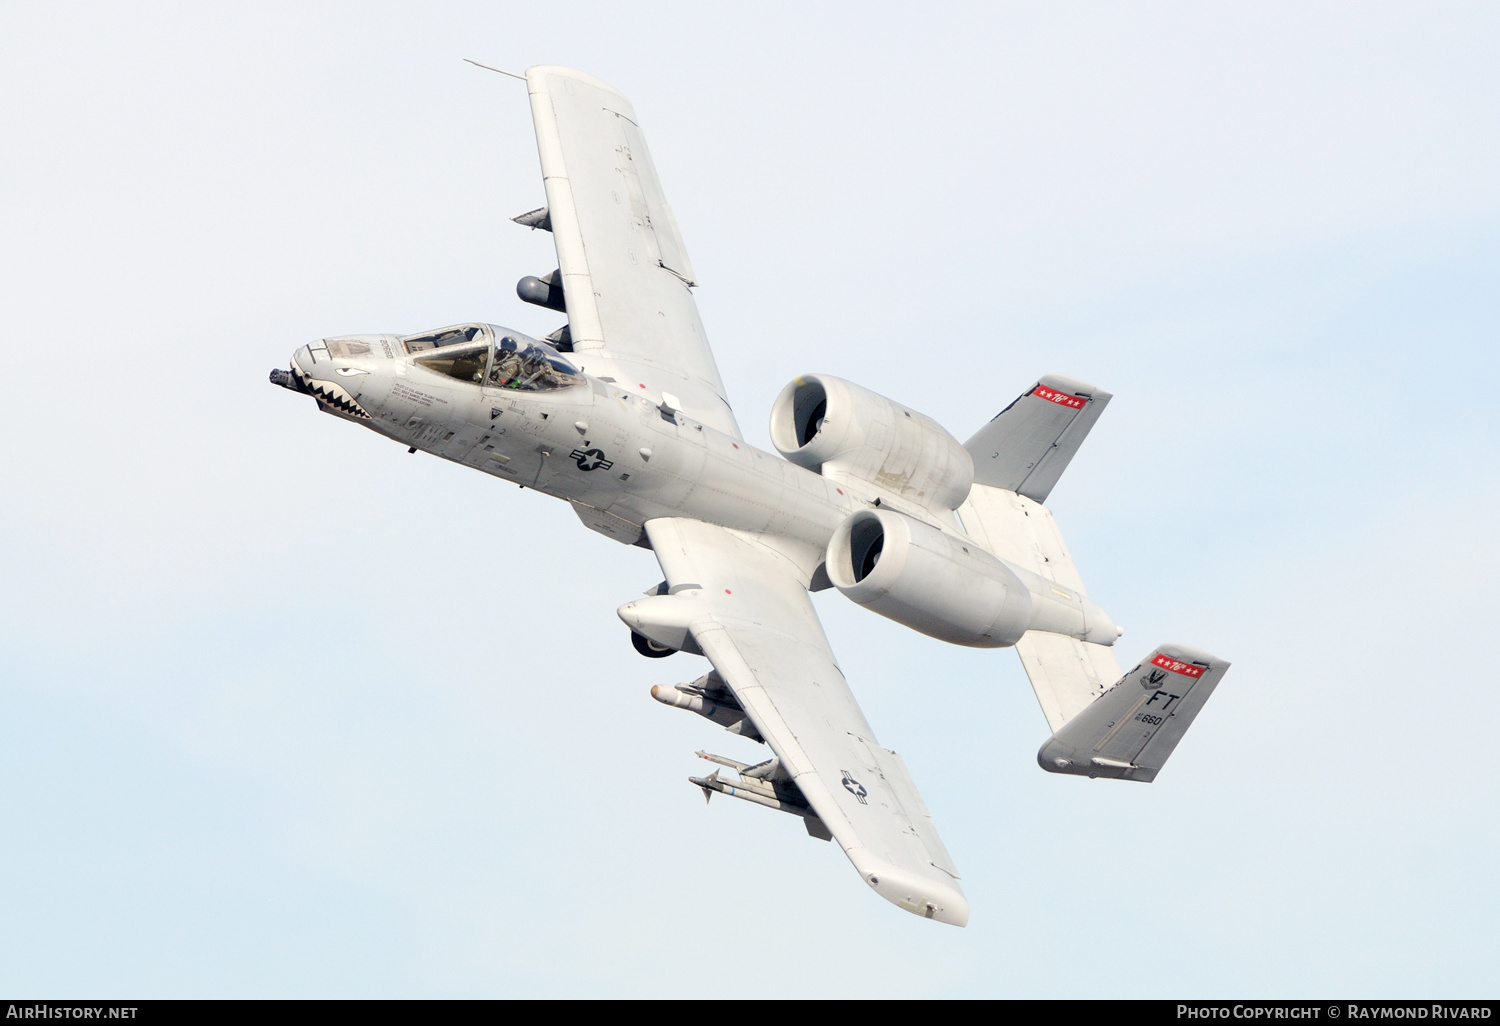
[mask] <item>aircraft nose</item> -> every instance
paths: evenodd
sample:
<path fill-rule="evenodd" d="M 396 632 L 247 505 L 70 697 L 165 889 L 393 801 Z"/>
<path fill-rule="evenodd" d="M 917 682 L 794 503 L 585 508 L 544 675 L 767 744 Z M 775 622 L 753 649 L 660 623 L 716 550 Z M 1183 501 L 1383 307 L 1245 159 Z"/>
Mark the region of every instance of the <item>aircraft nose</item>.
<path fill-rule="evenodd" d="M 340 340 L 324 340 L 302 346 L 294 352 L 291 362 L 293 375 L 300 374 L 305 380 L 330 382 L 346 386 L 352 381 L 377 371 L 383 362 L 372 359 L 369 344 Z"/>
<path fill-rule="evenodd" d="M 293 353 L 290 371 L 273 371 L 270 378 L 273 383 L 313 396 L 324 410 L 363 420 L 370 420 L 370 414 L 359 401 L 358 386 L 351 387 L 353 382 L 371 373 L 363 360 L 347 355 L 336 359 L 332 357 L 326 341 L 300 347 Z"/>

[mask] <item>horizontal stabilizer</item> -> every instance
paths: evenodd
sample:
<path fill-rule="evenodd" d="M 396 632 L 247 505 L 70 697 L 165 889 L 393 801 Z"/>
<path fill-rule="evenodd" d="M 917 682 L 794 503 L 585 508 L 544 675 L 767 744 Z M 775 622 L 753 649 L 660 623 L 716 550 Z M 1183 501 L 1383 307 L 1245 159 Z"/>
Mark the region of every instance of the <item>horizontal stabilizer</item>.
<path fill-rule="evenodd" d="M 1051 772 L 1152 782 L 1229 667 L 1230 663 L 1184 645 L 1162 645 L 1114 686 L 1062 726 L 1037 754 L 1040 766 Z"/>
<path fill-rule="evenodd" d="M 1087 383 L 1060 375 L 1046 375 L 975 434 L 964 446 L 974 461 L 974 483 L 1014 492 L 1043 503 L 1113 395 Z"/>
<path fill-rule="evenodd" d="M 1121 670 L 1113 648 L 1085 642 L 1063 635 L 1032 630 L 1027 632 L 1017 643 L 1015 647 L 1051 729 L 1057 731 L 1087 708 L 1120 679 Z"/>

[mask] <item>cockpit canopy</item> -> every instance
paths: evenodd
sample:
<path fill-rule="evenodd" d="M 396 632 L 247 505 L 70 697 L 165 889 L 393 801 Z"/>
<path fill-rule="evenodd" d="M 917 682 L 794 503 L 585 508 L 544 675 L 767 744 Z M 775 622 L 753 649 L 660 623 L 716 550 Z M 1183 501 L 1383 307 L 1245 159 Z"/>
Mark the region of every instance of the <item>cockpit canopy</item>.
<path fill-rule="evenodd" d="M 568 360 L 550 346 L 517 332 L 490 324 L 468 324 L 449 327 L 402 339 L 403 343 L 417 366 L 458 380 L 491 388 L 527 391 L 557 390 L 583 383 L 584 377 Z"/>

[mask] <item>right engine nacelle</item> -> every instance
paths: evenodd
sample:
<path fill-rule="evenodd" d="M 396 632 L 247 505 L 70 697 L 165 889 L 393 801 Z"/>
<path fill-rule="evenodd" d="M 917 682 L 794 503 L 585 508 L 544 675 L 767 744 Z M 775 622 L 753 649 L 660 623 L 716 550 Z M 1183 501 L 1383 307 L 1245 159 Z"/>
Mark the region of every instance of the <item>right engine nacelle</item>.
<path fill-rule="evenodd" d="M 825 375 L 803 375 L 785 387 L 773 406 L 770 435 L 777 450 L 791 462 L 828 476 L 858 479 L 930 509 L 958 509 L 972 488 L 973 460 L 963 446 L 935 421 L 851 382 Z"/>
<path fill-rule="evenodd" d="M 980 548 L 904 515 L 886 510 L 862 510 L 851 515 L 836 530 L 828 546 L 826 566 L 829 577 L 844 595 L 873 611 L 940 640 L 970 647 L 1000 647 L 1013 645 L 1033 623 L 1033 602 L 1028 588 L 1010 568 Z"/>

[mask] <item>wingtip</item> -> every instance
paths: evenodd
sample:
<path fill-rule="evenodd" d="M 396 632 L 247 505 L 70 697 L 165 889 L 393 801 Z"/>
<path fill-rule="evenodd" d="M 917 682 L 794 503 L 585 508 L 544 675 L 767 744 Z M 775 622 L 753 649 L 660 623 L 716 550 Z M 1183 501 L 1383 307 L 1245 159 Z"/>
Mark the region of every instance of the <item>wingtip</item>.
<path fill-rule="evenodd" d="M 968 901 L 956 884 L 920 874 L 888 864 L 867 863 L 862 860 L 856 865 L 868 885 L 880 896 L 908 913 L 956 927 L 967 927 L 970 911 Z"/>

